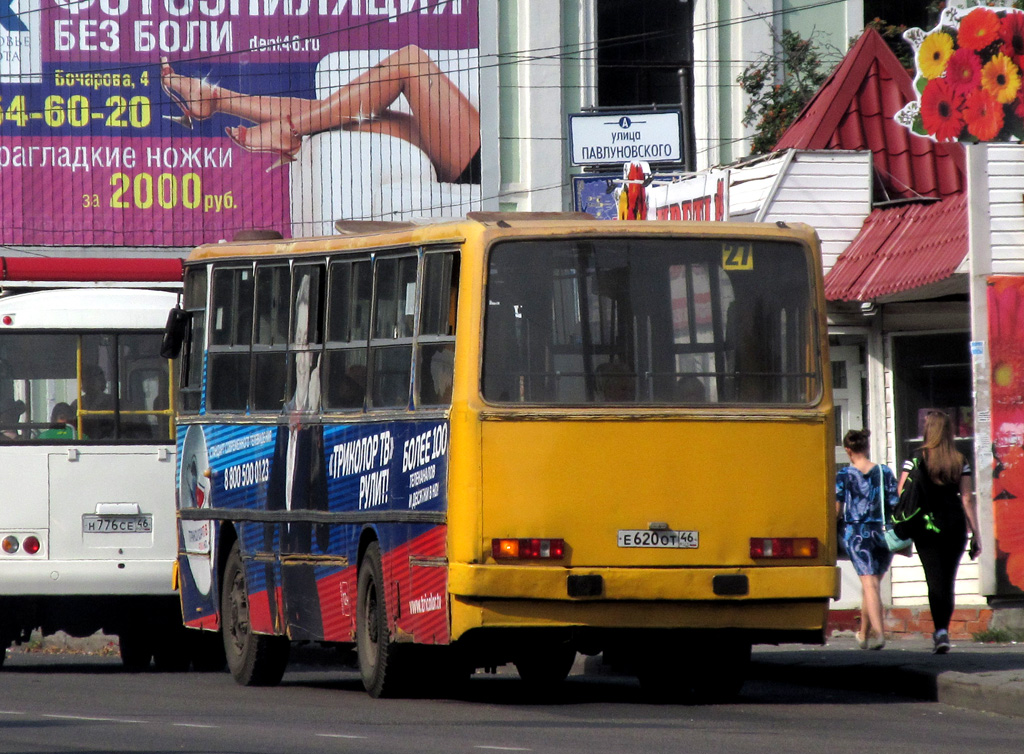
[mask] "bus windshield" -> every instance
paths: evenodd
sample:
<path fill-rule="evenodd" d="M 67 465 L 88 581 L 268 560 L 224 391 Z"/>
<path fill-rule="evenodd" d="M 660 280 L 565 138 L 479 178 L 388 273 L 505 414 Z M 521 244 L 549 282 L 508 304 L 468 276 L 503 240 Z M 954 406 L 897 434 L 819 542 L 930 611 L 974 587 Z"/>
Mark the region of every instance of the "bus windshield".
<path fill-rule="evenodd" d="M 810 258 L 805 248 L 798 243 L 737 238 L 602 238 L 515 240 L 496 243 L 490 252 L 486 304 L 482 386 L 487 402 L 574 405 L 605 403 L 672 405 L 719 403 L 809 405 L 822 394 Z"/>
<path fill-rule="evenodd" d="M 160 332 L 120 333 L 51 332 L 7 332 L 0 336 L 0 433 L 3 442 L 64 442 L 93 441 L 112 442 L 169 441 L 171 436 L 168 406 L 170 373 L 168 361 L 159 356 Z"/>

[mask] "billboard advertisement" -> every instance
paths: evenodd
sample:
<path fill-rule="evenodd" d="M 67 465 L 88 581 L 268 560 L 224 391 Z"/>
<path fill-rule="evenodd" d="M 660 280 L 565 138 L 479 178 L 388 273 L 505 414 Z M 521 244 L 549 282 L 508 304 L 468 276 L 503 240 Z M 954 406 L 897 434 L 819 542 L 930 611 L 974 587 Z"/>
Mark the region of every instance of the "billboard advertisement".
<path fill-rule="evenodd" d="M 229 238 L 240 229 L 273 228 L 288 236 L 333 232 L 335 220 L 401 219 L 413 215 L 463 214 L 480 203 L 479 26 L 477 0 L 0 0 L 0 187 L 0 243 L 38 245 L 185 246 Z"/>
<path fill-rule="evenodd" d="M 918 96 L 895 115 L 896 120 L 913 132 L 940 142 L 957 141 L 968 143 L 993 142 L 1016 142 L 1024 140 L 1024 90 L 1021 86 L 1021 71 L 1024 66 L 1024 12 L 1008 8 L 975 7 L 971 8 L 950 8 L 943 9 L 938 26 L 926 32 L 917 28 L 906 30 L 904 37 L 914 49 L 917 69 L 914 85 Z"/>
<path fill-rule="evenodd" d="M 992 498 L 995 540 L 996 594 L 1000 596 L 1024 596 L 1024 341 L 1020 338 L 1024 324 L 1024 276 L 994 276 L 988 280 L 988 318 L 991 373 L 991 419 L 994 462 Z"/>

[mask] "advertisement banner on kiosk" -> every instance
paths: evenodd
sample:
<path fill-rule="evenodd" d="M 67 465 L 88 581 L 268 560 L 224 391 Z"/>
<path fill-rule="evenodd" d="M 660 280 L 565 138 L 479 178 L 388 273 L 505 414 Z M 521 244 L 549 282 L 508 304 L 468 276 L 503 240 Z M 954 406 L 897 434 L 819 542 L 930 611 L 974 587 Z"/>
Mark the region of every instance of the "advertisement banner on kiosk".
<path fill-rule="evenodd" d="M 993 474 L 991 496 L 993 509 L 995 577 L 996 596 L 1018 598 L 1024 594 L 1024 344 L 1020 336 L 1024 321 L 1024 276 L 1000 275 L 988 278 L 988 339 L 991 386 L 991 419 Z M 957 430 L 957 434 L 974 435 L 974 427 L 966 427 Z"/>
<path fill-rule="evenodd" d="M 0 0 L 0 191 L 0 243 L 48 245 L 185 246 L 228 238 L 241 228 L 274 228 L 293 236 L 295 208 L 313 196 L 360 195 L 383 183 L 396 187 L 385 209 L 396 212 L 425 195 L 436 199 L 439 185 L 461 196 L 479 196 L 478 0 Z M 386 154 L 369 156 L 359 166 L 346 154 L 346 170 L 320 170 L 315 156 L 342 142 L 353 149 L 414 152 L 423 170 L 391 170 Z M 379 202 L 359 204 L 359 212 L 377 212 Z M 335 211 L 324 197 L 325 214 Z"/>

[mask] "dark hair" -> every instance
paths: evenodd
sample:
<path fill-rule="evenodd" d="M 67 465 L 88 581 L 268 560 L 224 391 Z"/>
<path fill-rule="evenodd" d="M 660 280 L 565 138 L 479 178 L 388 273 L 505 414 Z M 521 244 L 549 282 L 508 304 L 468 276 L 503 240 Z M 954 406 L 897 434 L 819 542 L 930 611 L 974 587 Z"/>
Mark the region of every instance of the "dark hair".
<path fill-rule="evenodd" d="M 859 430 L 850 430 L 844 435 L 843 446 L 853 452 L 864 454 L 868 453 L 869 445 L 870 430 L 865 429 Z"/>

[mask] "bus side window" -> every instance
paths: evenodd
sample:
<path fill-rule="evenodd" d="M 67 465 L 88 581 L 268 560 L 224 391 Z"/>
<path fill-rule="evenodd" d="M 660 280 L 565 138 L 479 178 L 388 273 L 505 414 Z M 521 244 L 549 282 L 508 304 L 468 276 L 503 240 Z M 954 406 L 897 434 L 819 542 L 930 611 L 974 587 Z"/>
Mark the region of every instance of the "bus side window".
<path fill-rule="evenodd" d="M 176 401 L 176 407 L 185 412 L 195 413 L 199 411 L 202 393 L 202 370 L 206 344 L 205 337 L 207 282 L 207 267 L 196 267 L 187 269 L 185 276 L 183 303 L 185 309 L 190 315 L 189 331 L 186 336 L 180 359 L 180 400 Z"/>
<path fill-rule="evenodd" d="M 324 406 L 329 409 L 355 410 L 364 408 L 367 375 L 366 362 L 372 280 L 372 269 L 368 259 L 352 262 L 332 262 L 329 269 L 327 300 L 326 354 L 322 382 L 324 386 Z"/>
<path fill-rule="evenodd" d="M 408 405 L 411 373 L 413 324 L 417 297 L 416 277 L 417 257 L 411 255 L 402 257 L 378 258 L 374 264 L 375 284 L 373 336 L 370 345 L 371 392 L 370 398 L 372 407 L 404 408 Z"/>
<path fill-rule="evenodd" d="M 287 343 L 290 303 L 290 291 L 291 275 L 287 265 L 277 264 L 258 264 L 256 270 L 256 287 L 255 330 L 253 346 L 253 365 L 254 369 L 252 406 L 254 410 L 280 412 L 284 406 L 287 380 Z"/>
<path fill-rule="evenodd" d="M 322 265 L 296 264 L 294 268 L 292 299 L 292 331 L 289 348 L 289 399 L 287 404 L 291 410 L 304 411 L 320 411 L 320 365 L 323 324 L 323 289 L 324 271 Z"/>
<path fill-rule="evenodd" d="M 417 359 L 417 405 L 443 405 L 451 402 L 454 367 L 454 340 L 459 279 L 459 259 L 455 253 L 428 253 L 424 258 L 420 329 Z"/>
<path fill-rule="evenodd" d="M 246 410 L 250 381 L 250 345 L 252 337 L 253 309 L 253 276 L 251 267 L 214 269 L 211 309 L 211 327 L 208 375 L 208 408 L 215 411 L 242 411 Z"/>

